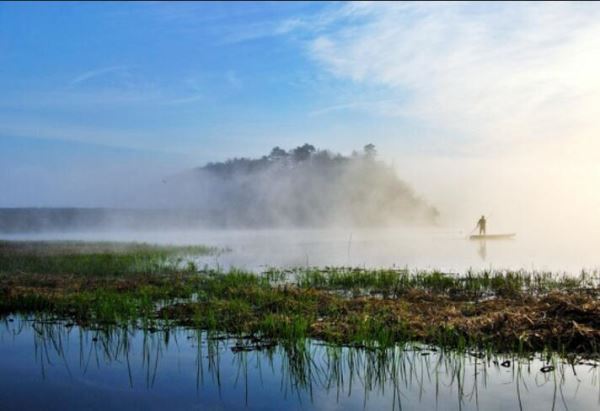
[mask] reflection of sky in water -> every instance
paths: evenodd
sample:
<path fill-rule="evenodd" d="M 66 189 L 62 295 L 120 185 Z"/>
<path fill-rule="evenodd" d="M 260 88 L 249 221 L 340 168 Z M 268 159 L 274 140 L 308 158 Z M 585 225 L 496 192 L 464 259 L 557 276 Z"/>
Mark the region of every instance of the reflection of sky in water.
<path fill-rule="evenodd" d="M 517 234 L 515 240 L 471 241 L 466 239 L 469 233 L 460 230 L 440 229 L 415 230 L 401 229 L 373 230 L 332 230 L 210 230 L 117 232 L 55 233 L 9 237 L 21 239 L 68 239 L 129 241 L 186 244 L 204 244 L 230 248 L 232 252 L 201 259 L 199 264 L 218 265 L 225 267 L 233 266 L 255 270 L 267 266 L 306 266 L 345 265 L 375 267 L 407 267 L 411 269 L 440 269 L 445 271 L 464 272 L 469 269 L 514 269 L 564 271 L 579 273 L 581 269 L 594 269 L 600 267 L 600 262 L 595 246 L 599 241 L 583 241 L 577 238 L 572 239 L 534 232 Z"/>
<path fill-rule="evenodd" d="M 0 326 L 0 401 L 3 409 L 235 409 L 365 409 L 452 410 L 456 409 L 505 410 L 512 409 L 543 410 L 554 409 L 587 410 L 599 407 L 599 370 L 588 365 L 570 366 L 557 362 L 557 372 L 542 373 L 540 369 L 545 363 L 538 359 L 505 367 L 470 355 L 465 356 L 428 350 L 422 351 L 396 349 L 384 358 L 371 351 L 360 351 L 327 347 L 315 343 L 305 345 L 306 351 L 278 347 L 271 351 L 232 353 L 227 341 L 209 341 L 195 331 L 177 330 L 167 335 L 162 332 L 144 335 L 141 331 L 127 334 L 117 330 L 108 338 L 94 331 L 82 332 L 76 327 L 70 329 L 52 324 L 37 324 L 34 331 L 30 323 L 17 320 Z"/>

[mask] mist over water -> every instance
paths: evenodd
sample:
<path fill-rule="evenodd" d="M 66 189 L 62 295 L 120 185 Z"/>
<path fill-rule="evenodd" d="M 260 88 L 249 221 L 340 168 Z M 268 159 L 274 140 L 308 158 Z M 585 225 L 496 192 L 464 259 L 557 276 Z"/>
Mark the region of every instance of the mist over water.
<path fill-rule="evenodd" d="M 600 268 L 594 249 L 597 242 L 568 242 L 562 236 L 547 237 L 542 233 L 520 233 L 513 240 L 495 241 L 468 241 L 466 230 L 447 228 L 396 228 L 372 229 L 201 229 L 179 230 L 134 230 L 70 231 L 3 235 L 2 239 L 30 240 L 132 241 L 165 244 L 203 244 L 230 249 L 217 255 L 198 259 L 199 266 L 217 267 L 227 269 L 233 267 L 259 271 L 269 267 L 288 268 L 310 266 L 352 266 L 374 268 L 398 267 L 414 270 L 439 270 L 456 273 L 464 273 L 469 270 L 506 269 L 515 270 L 565 272 L 575 276 L 583 269 L 590 271 Z"/>
<path fill-rule="evenodd" d="M 395 169 L 378 158 L 374 147 L 366 146 L 363 152 L 344 157 L 306 144 L 288 151 L 276 147 L 267 155 L 254 159 L 240 158 L 186 170 L 150 184 L 131 186 L 131 203 L 118 203 L 129 208 L 58 208 L 0 209 L 0 239 L 127 241 L 166 244 L 202 244 L 227 248 L 229 252 L 199 260 L 198 265 L 223 268 L 235 267 L 256 271 L 271 267 L 326 266 L 394 267 L 464 273 L 470 270 L 515 270 L 565 272 L 574 275 L 582 270 L 593 271 L 600 267 L 596 246 L 600 241 L 599 217 L 593 211 L 596 195 L 594 190 L 583 190 L 576 196 L 569 196 L 575 174 L 572 168 L 565 167 L 561 176 L 527 171 L 521 163 L 508 164 L 497 160 L 484 163 L 473 161 L 460 164 L 447 160 L 434 163 L 405 161 Z M 475 232 L 475 223 L 482 213 L 488 218 L 488 234 L 516 233 L 515 239 L 498 241 L 474 241 L 467 238 Z M 428 169 L 430 173 L 416 174 L 415 170 Z"/>
<path fill-rule="evenodd" d="M 162 180 L 162 185 L 156 188 L 156 197 L 147 203 L 174 209 L 195 209 L 205 225 L 224 227 L 325 227 L 340 226 L 379 227 L 393 224 L 432 225 L 439 215 L 438 210 L 424 199 L 407 183 L 400 178 L 392 167 L 377 159 L 377 152 L 374 145 L 368 143 L 361 152 L 354 151 L 349 157 L 316 148 L 308 143 L 286 151 L 279 147 L 273 148 L 270 153 L 259 158 L 236 158 L 199 167 Z"/>

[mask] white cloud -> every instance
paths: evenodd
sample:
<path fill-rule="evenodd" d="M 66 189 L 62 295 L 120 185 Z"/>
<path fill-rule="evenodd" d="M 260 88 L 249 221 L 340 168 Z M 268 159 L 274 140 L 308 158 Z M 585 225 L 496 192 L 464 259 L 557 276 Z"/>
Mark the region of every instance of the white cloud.
<path fill-rule="evenodd" d="M 406 104 L 382 105 L 386 115 L 410 116 L 433 126 L 464 135 L 479 143 L 511 143 L 581 137 L 586 139 L 596 128 L 595 124 L 600 112 L 600 8 L 595 4 L 535 3 L 498 5 L 492 4 L 440 4 L 350 3 L 340 8 L 325 34 L 320 34 L 313 38 L 309 48 L 311 56 L 328 72 L 361 85 L 384 86 L 405 97 Z M 355 108 L 361 104 L 343 100 L 338 107 Z"/>
<path fill-rule="evenodd" d="M 600 116 L 600 17 L 600 6 L 592 3 L 453 3 L 442 5 L 438 3 L 345 3 L 335 11 L 330 10 L 309 29 L 307 51 L 322 71 L 344 82 L 348 90 L 330 104 L 310 114 L 324 116 L 343 111 L 379 114 L 386 134 L 372 141 L 382 148 L 382 155 L 395 160 L 400 174 L 443 211 L 449 221 L 468 221 L 482 212 L 494 212 L 498 223 L 547 232 L 549 225 L 560 230 L 580 230 L 580 234 L 600 225 L 597 208 L 600 203 L 600 170 L 597 159 L 600 145 L 598 120 Z M 420 125 L 424 131 L 415 134 L 423 143 L 415 152 L 407 151 L 406 129 L 402 124 Z"/>

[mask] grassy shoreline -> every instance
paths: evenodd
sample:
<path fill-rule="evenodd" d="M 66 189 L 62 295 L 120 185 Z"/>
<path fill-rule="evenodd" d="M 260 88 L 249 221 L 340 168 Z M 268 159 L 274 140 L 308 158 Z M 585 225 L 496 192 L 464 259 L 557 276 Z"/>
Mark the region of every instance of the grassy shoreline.
<path fill-rule="evenodd" d="M 409 341 L 416 341 L 451 348 L 519 352 L 550 350 L 565 354 L 574 353 L 596 356 L 600 351 L 600 292 L 598 276 L 584 273 L 577 277 L 521 272 L 479 272 L 458 276 L 433 271 L 412 273 L 405 270 L 372 270 L 338 267 L 320 268 L 303 268 L 287 271 L 273 269 L 261 274 L 235 270 L 227 272 L 208 270 L 199 271 L 194 264 L 182 264 L 182 255 L 205 255 L 219 251 L 208 247 L 160 247 L 144 245 L 123 245 L 117 251 L 96 246 L 81 250 L 77 244 L 50 253 L 45 243 L 36 248 L 28 243 L 1 242 L 0 247 L 0 318 L 16 314 L 50 315 L 86 327 L 130 326 L 153 330 L 177 326 L 252 336 L 257 339 L 285 341 L 312 338 L 339 345 L 373 348 L 382 348 Z"/>

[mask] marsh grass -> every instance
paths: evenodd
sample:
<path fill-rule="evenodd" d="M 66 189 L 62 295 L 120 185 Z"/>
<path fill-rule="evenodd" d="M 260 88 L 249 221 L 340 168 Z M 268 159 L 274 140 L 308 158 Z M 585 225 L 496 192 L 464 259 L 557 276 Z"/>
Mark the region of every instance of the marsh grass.
<path fill-rule="evenodd" d="M 488 271 L 476 272 L 470 271 L 463 275 L 436 271 L 422 271 L 412 272 L 406 269 L 391 269 L 375 270 L 347 267 L 327 267 L 323 269 L 317 268 L 296 269 L 292 271 L 298 286 L 302 288 L 312 288 L 326 290 L 363 290 L 373 293 L 380 293 L 385 296 L 400 296 L 410 290 L 416 289 L 439 294 L 445 294 L 457 298 L 462 297 L 472 299 L 499 296 L 541 295 L 554 291 L 566 292 L 573 291 L 597 290 L 600 283 L 600 273 L 583 271 L 577 276 L 565 274 L 558 275 L 550 272 L 502 271 Z M 270 276 L 276 276 L 272 269 Z"/>
<path fill-rule="evenodd" d="M 546 275 L 528 277 L 526 273 L 470 274 L 463 278 L 435 273 L 420 273 L 414 276 L 407 273 L 373 271 L 373 279 L 369 279 L 369 271 L 342 271 L 326 272 L 298 270 L 290 274 L 297 282 L 281 282 L 281 277 L 271 271 L 261 276 L 235 271 L 229 273 L 209 272 L 202 277 L 196 302 L 178 304 L 162 308 L 161 315 L 179 324 L 203 329 L 224 330 L 239 334 L 259 335 L 265 338 L 292 340 L 307 337 L 317 338 L 337 344 L 375 348 L 387 347 L 400 342 L 416 340 L 465 350 L 471 348 L 526 352 L 547 347 L 563 352 L 578 351 L 597 352 L 600 341 L 600 308 L 597 283 L 586 274 L 575 280 L 556 279 Z M 357 294 L 340 292 L 359 287 L 363 291 Z"/>
<path fill-rule="evenodd" d="M 462 276 L 438 272 L 410 272 L 406 270 L 371 270 L 340 267 L 295 269 L 287 271 L 272 269 L 260 275 L 235 268 L 227 272 L 205 269 L 200 271 L 193 265 L 181 264 L 186 253 L 205 253 L 215 250 L 207 247 L 182 248 L 141 245 L 119 245 L 119 251 L 107 252 L 108 244 L 100 243 L 84 246 L 85 252 L 76 250 L 77 244 L 54 244 L 55 249 L 44 249 L 45 244 L 1 244 L 0 260 L 0 315 L 39 313 L 51 314 L 86 327 L 132 326 L 155 330 L 177 325 L 215 332 L 223 331 L 237 335 L 250 335 L 260 339 L 294 342 L 310 337 L 340 345 L 378 349 L 409 341 L 418 341 L 461 350 L 469 349 L 525 352 L 549 348 L 563 353 L 574 352 L 598 353 L 600 346 L 600 305 L 597 273 L 583 273 L 575 278 L 544 273 L 508 272 L 469 272 Z"/>
<path fill-rule="evenodd" d="M 31 242 L 16 242 L 0 241 L 0 274 L 28 273 L 37 274 L 74 274 L 88 276 L 111 276 L 141 273 L 162 273 L 196 269 L 195 265 L 186 258 L 192 256 L 212 255 L 220 251 L 216 248 L 204 246 L 175 246 L 169 245 L 163 246 L 140 243 L 88 242 L 67 241 Z"/>

